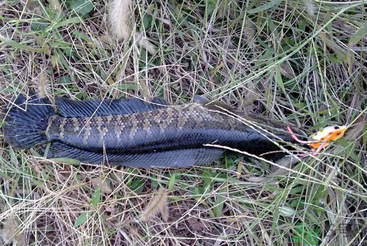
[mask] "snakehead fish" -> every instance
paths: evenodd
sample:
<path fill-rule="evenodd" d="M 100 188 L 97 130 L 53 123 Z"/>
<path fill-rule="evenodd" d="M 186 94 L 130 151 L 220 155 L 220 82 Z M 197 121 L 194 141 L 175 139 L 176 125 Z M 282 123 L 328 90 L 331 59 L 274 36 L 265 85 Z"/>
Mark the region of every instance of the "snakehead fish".
<path fill-rule="evenodd" d="M 184 167 L 209 163 L 219 158 L 225 149 L 205 145 L 212 144 L 226 146 L 256 154 L 280 149 L 274 142 L 292 141 L 291 135 L 283 131 L 285 125 L 259 116 L 236 112 L 229 108 L 203 102 L 180 105 L 171 105 L 163 99 L 154 99 L 151 103 L 139 99 L 95 100 L 76 101 L 68 99 L 56 99 L 57 113 L 47 99 L 34 96 L 19 95 L 7 109 L 5 121 L 2 127 L 5 140 L 15 148 L 24 149 L 51 142 L 47 157 L 52 158 L 66 157 L 80 160 L 80 162 L 121 164 L 126 166 L 148 168 Z"/>

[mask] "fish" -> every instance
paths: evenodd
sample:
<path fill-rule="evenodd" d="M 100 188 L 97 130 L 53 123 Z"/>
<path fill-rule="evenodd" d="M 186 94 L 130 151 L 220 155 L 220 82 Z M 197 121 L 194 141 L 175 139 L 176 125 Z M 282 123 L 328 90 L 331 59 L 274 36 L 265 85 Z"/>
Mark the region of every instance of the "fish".
<path fill-rule="evenodd" d="M 199 98 L 196 102 L 179 105 L 172 105 L 160 97 L 148 102 L 137 98 L 107 99 L 95 99 L 78 101 L 64 98 L 56 98 L 56 111 L 47 98 L 39 98 L 36 94 L 32 93 L 28 95 L 19 94 L 5 110 L 6 115 L 2 129 L 5 141 L 17 149 L 26 149 L 50 143 L 46 158 L 70 158 L 89 163 L 95 163 L 118 164 L 131 167 L 146 168 L 179 168 L 210 163 L 220 158 L 226 149 L 211 146 L 225 146 L 254 154 L 259 154 L 279 150 L 279 145 L 285 145 L 293 139 L 286 131 L 284 123 L 268 119 L 259 115 L 236 111 L 228 106 L 217 103 L 210 103 L 207 99 Z"/>

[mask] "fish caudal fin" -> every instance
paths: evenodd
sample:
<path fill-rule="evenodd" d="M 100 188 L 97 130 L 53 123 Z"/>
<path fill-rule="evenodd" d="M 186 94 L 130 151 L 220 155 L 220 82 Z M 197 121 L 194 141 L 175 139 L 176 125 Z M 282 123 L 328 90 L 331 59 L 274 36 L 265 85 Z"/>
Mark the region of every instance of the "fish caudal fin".
<path fill-rule="evenodd" d="M 2 129 L 5 140 L 7 142 L 15 148 L 23 149 L 30 148 L 37 145 L 43 144 L 48 142 L 48 138 L 45 133 L 48 125 L 48 121 L 49 117 L 56 114 L 54 109 L 50 105 L 49 101 L 43 98 L 39 98 L 35 95 L 31 95 L 27 97 L 23 95 L 19 95 L 12 104 L 10 104 L 4 113 L 6 117 L 2 126 Z"/>

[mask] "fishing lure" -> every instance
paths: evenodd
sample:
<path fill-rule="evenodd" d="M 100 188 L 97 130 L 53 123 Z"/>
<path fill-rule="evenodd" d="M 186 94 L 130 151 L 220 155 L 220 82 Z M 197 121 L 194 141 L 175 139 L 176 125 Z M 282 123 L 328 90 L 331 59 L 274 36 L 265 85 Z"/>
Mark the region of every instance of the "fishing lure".
<path fill-rule="evenodd" d="M 288 125 L 287 129 L 291 134 L 292 138 L 296 141 L 303 144 L 306 144 L 311 147 L 313 152 L 312 155 L 316 156 L 321 150 L 327 146 L 328 146 L 330 141 L 334 141 L 344 136 L 345 131 L 347 128 L 347 126 L 329 126 L 324 128 L 317 132 L 310 135 L 308 141 L 303 141 L 298 139 L 289 126 Z M 304 157 L 309 155 L 303 154 L 299 154 L 299 156 Z"/>

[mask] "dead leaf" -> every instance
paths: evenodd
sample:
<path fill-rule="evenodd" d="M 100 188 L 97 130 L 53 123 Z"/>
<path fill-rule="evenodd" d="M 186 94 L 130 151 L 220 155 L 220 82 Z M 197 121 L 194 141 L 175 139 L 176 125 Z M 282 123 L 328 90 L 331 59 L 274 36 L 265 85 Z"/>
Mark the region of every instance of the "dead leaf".
<path fill-rule="evenodd" d="M 153 217 L 158 213 L 160 212 L 162 215 L 162 219 L 165 221 L 169 220 L 168 219 L 168 206 L 167 201 L 168 197 L 167 194 L 166 189 L 162 188 L 160 188 L 157 195 L 156 195 L 150 203 L 142 214 L 141 216 L 141 220 L 144 221 L 150 220 Z"/>
<path fill-rule="evenodd" d="M 366 122 L 360 122 L 356 124 L 355 124 L 347 129 L 344 136 L 346 140 L 356 140 L 362 135 L 364 128 L 366 124 Z"/>
<path fill-rule="evenodd" d="M 91 178 L 91 182 L 95 188 L 96 187 L 99 186 L 100 187 L 100 191 L 104 194 L 108 194 L 112 193 L 112 190 L 110 186 L 106 181 L 106 179 L 102 179 L 101 177 L 97 177 L 92 179 Z"/>
<path fill-rule="evenodd" d="M 240 220 L 244 218 L 247 218 L 249 216 L 249 212 L 247 210 L 245 213 L 238 215 L 233 216 L 235 217 L 228 218 L 227 217 L 226 222 L 229 224 Z"/>
<path fill-rule="evenodd" d="M 189 224 L 194 231 L 202 231 L 206 228 L 203 222 L 200 220 L 196 218 L 193 217 L 187 220 Z"/>
<path fill-rule="evenodd" d="M 4 228 L 0 230 L 0 236 L 4 241 L 4 243 L 8 244 L 12 243 L 15 245 L 27 245 L 26 243 L 26 239 L 25 235 L 21 230 L 20 232 L 19 224 L 18 220 L 17 220 L 13 218 L 9 218 L 4 224 Z"/>

